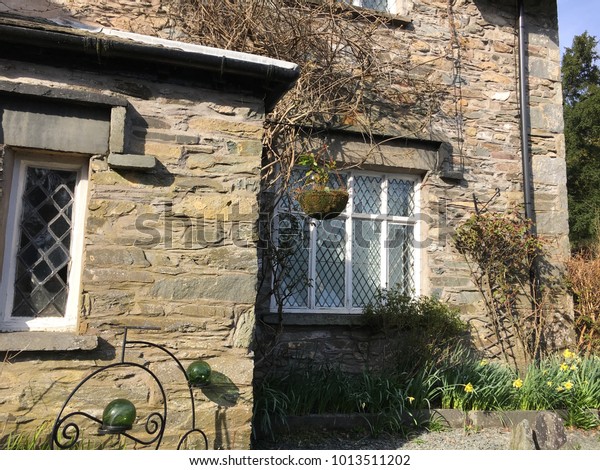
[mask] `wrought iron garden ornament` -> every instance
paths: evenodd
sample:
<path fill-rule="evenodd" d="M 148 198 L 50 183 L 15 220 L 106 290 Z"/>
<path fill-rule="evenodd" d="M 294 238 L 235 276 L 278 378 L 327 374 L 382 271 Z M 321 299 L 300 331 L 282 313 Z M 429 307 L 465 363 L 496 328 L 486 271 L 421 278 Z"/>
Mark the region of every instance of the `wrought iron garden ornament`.
<path fill-rule="evenodd" d="M 157 376 L 146 366 L 125 360 L 127 348 L 134 345 L 141 345 L 156 348 L 167 354 L 175 363 L 185 379 L 185 383 L 189 391 L 191 419 L 191 429 L 184 434 L 179 441 L 177 449 L 181 449 L 187 439 L 194 435 L 199 435 L 205 449 L 208 449 L 208 439 L 205 433 L 196 427 L 196 418 L 193 388 L 206 385 L 210 382 L 210 366 L 203 361 L 196 361 L 186 370 L 178 359 L 167 348 L 151 342 L 138 340 L 129 340 L 127 336 L 129 329 L 146 330 L 161 330 L 155 327 L 124 327 L 124 331 L 120 361 L 97 369 L 82 380 L 69 395 L 63 405 L 55 421 L 52 431 L 51 448 L 71 449 L 82 443 L 82 428 L 79 423 L 86 421 L 100 425 L 96 434 L 103 435 L 116 434 L 144 446 L 153 446 L 158 450 L 163 438 L 167 421 L 168 401 L 163 385 Z M 139 438 L 140 430 L 135 434 L 131 432 L 136 415 L 136 406 L 129 400 L 119 396 L 110 402 L 105 408 L 101 419 L 88 412 L 80 410 L 66 412 L 69 404 L 87 382 L 105 372 L 117 372 L 125 367 L 147 374 L 160 392 L 162 403 L 161 409 L 148 415 L 142 428 L 146 435 Z"/>

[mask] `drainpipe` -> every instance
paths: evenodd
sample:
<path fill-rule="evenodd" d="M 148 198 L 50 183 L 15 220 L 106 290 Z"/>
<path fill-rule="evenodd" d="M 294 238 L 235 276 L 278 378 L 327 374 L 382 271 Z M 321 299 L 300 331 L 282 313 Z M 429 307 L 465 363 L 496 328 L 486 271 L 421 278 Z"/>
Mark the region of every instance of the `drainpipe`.
<path fill-rule="evenodd" d="M 535 214 L 533 190 L 532 165 L 529 143 L 530 143 L 529 134 L 531 126 L 530 123 L 530 113 L 528 101 L 527 81 L 528 83 L 526 38 L 527 36 L 525 18 L 524 0 L 518 0 L 519 14 L 519 79 L 521 130 L 521 142 L 524 198 L 525 215 L 533 224 L 531 229 L 534 235 L 536 231 L 535 224 Z"/>
<path fill-rule="evenodd" d="M 519 78 L 520 100 L 521 130 L 521 140 L 525 215 L 532 223 L 530 229 L 532 235 L 537 235 L 533 188 L 532 161 L 530 149 L 530 139 L 529 135 L 531 127 L 527 84 L 528 80 L 526 39 L 527 35 L 525 17 L 524 0 L 518 0 L 519 14 Z M 530 269 L 529 275 L 530 279 L 529 286 L 531 298 L 531 311 L 535 312 L 538 307 L 541 289 L 539 271 L 539 261 L 536 257 Z M 534 338 L 534 342 L 538 342 L 542 349 L 545 342 L 544 332 L 539 330 L 540 337 Z M 540 349 L 534 349 L 535 359 L 539 359 Z M 536 331 L 539 324 L 535 314 Z"/>

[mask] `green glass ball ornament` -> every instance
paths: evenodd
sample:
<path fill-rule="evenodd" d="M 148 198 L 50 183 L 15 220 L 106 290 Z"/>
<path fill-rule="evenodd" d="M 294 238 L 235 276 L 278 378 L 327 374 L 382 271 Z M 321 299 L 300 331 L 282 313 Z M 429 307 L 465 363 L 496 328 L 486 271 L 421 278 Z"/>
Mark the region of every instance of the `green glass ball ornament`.
<path fill-rule="evenodd" d="M 188 366 L 187 371 L 188 379 L 191 386 L 200 387 L 208 385 L 210 383 L 211 369 L 210 365 L 204 361 L 198 360 L 193 362 Z"/>
<path fill-rule="evenodd" d="M 126 399 L 119 398 L 112 401 L 105 407 L 102 418 L 102 426 L 100 429 L 100 434 L 116 434 L 131 429 L 136 417 L 136 409 L 132 402 Z"/>

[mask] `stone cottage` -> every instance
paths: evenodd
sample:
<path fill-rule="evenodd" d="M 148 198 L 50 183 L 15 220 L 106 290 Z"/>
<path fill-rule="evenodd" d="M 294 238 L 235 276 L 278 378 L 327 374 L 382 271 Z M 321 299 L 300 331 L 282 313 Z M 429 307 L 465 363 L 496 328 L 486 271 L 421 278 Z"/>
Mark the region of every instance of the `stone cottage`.
<path fill-rule="evenodd" d="M 549 246 L 547 262 L 558 277 L 569 254 L 559 45 L 556 2 L 536 0 L 399 0 L 339 2 L 344 11 L 355 9 L 389 20 L 376 33 L 376 45 L 392 70 L 399 57 L 412 74 L 435 88 L 436 106 L 428 116 L 411 116 L 405 105 L 380 112 L 368 138 L 351 124 L 326 129 L 324 140 L 332 157 L 351 168 L 343 173 L 351 198 L 340 218 L 316 223 L 291 210 L 303 224 L 302 249 L 292 263 L 295 275 L 311 281 L 290 288 L 282 306 L 274 300 L 258 226 L 282 220 L 280 206 L 258 208 L 271 195 L 260 186 L 263 120 L 299 73 L 292 64 L 229 52 L 214 52 L 167 41 L 184 34 L 168 15 L 168 3 L 156 0 L 83 2 L 78 0 L 29 0 L 28 16 L 35 12 L 36 21 L 13 15 L 26 12 L 20 2 L 3 2 L 0 94 L 2 98 L 2 328 L 0 350 L 8 352 L 0 370 L 0 420 L 8 430 L 33 427 L 57 412 L 58 402 L 93 368 L 116 360 L 123 326 L 160 326 L 162 332 L 144 331 L 129 333 L 171 347 L 185 364 L 202 357 L 235 388 L 233 403 L 199 391 L 201 426 L 209 435 L 210 447 L 242 448 L 249 446 L 253 375 L 261 376 L 273 363 L 288 364 L 305 359 L 356 370 L 378 357 L 377 342 L 362 325 L 361 310 L 378 289 L 398 284 L 418 295 L 434 295 L 462 309 L 478 347 L 492 357 L 498 352 L 484 315 L 482 301 L 465 260 L 452 243 L 453 230 L 483 204 L 501 212 L 514 205 L 523 208 Z M 15 219 L 28 194 L 24 169 L 41 160 L 42 173 L 55 170 L 69 191 L 64 203 L 74 211 L 66 226 L 73 253 L 67 285 L 43 307 L 49 314 L 30 313 L 36 303 L 16 301 L 16 293 L 32 297 L 31 276 L 25 276 L 28 292 L 14 286 L 16 260 L 25 260 L 30 243 L 17 235 Z M 556 348 L 568 343 L 573 319 L 569 296 L 559 291 L 554 294 L 551 341 Z M 167 363 L 145 350 L 139 357 L 170 377 Z M 50 227 L 54 242 L 43 261 L 66 246 Z M 67 269 L 48 264 L 52 283 Z M 390 72 L 390 87 L 403 88 L 402 78 Z M 177 424 L 184 424 L 187 414 L 178 407 Z M 64 211 L 56 201 L 49 210 Z M 56 314 L 60 303 L 67 315 Z"/>
<path fill-rule="evenodd" d="M 124 327 L 155 327 L 160 331 L 131 330 L 128 338 L 153 342 L 171 350 L 184 367 L 199 358 L 208 363 L 221 382 L 230 385 L 226 398 L 196 391 L 198 425 L 207 435 L 210 448 L 248 448 L 251 430 L 253 361 L 249 346 L 253 332 L 257 269 L 255 238 L 264 116 L 298 77 L 296 64 L 235 52 L 196 46 L 113 30 L 66 25 L 4 13 L 0 18 L 1 210 L 2 279 L 0 420 L 3 434 L 53 421 L 67 395 L 88 372 L 119 359 Z M 165 387 L 176 381 L 178 372 L 169 359 L 148 349 L 133 355 L 152 369 Z M 176 434 L 189 424 L 190 412 L 175 388 L 167 431 Z M 157 391 L 149 392 L 141 381 L 117 381 L 119 393 L 162 405 Z M 86 409 L 101 410 L 117 379 L 105 378 L 86 399 Z"/>

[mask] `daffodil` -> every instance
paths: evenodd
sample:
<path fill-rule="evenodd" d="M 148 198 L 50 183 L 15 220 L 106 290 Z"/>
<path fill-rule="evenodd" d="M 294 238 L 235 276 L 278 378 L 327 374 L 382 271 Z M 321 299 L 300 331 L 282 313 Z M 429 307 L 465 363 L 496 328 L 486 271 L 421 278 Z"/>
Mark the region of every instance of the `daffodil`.
<path fill-rule="evenodd" d="M 552 385 L 553 387 L 553 382 L 552 381 L 548 381 L 547 384 L 547 385 L 551 387 Z"/>
<path fill-rule="evenodd" d="M 558 386 L 556 389 L 557 392 L 563 391 L 565 389 L 561 386 Z"/>
<path fill-rule="evenodd" d="M 575 357 L 576 355 L 567 348 L 563 353 L 563 357 L 566 359 L 571 359 Z"/>
<path fill-rule="evenodd" d="M 472 384 L 470 383 L 469 383 L 465 385 L 464 390 L 466 393 L 470 393 L 474 392 L 474 388 Z"/>
<path fill-rule="evenodd" d="M 570 367 L 570 370 L 574 371 L 577 370 L 578 367 L 574 364 L 573 363 Z"/>
<path fill-rule="evenodd" d="M 566 381 L 568 382 L 565 382 L 561 385 L 565 388 L 563 389 L 569 390 L 573 387 L 573 383 L 570 381 Z"/>
<path fill-rule="evenodd" d="M 410 404 L 412 404 L 414 402 L 415 398 L 411 396 L 409 396 L 407 397 Z"/>
<path fill-rule="evenodd" d="M 519 378 L 515 379 L 512 384 L 513 387 L 518 389 L 522 387 L 523 385 L 523 381 Z"/>
<path fill-rule="evenodd" d="M 481 366 L 486 366 L 489 362 L 488 360 L 482 359 L 479 364 Z"/>
<path fill-rule="evenodd" d="M 563 371 L 567 371 L 569 368 L 568 364 L 567 364 L 563 362 L 560 366 L 560 370 Z"/>

